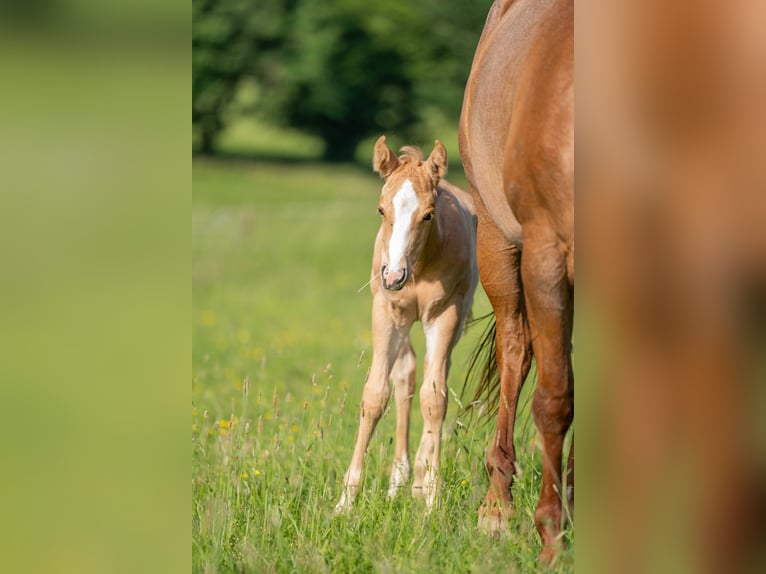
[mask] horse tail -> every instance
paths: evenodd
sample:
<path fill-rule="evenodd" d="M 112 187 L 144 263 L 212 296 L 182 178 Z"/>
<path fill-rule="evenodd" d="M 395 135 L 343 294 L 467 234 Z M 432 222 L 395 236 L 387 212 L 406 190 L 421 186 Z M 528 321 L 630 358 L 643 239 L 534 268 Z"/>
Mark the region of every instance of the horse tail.
<path fill-rule="evenodd" d="M 486 323 L 477 345 L 469 359 L 467 371 L 461 394 L 464 398 L 469 389 L 476 387 L 472 399 L 462 407 L 460 414 L 478 415 L 479 420 L 489 421 L 498 412 L 500 397 L 500 378 L 496 358 L 496 330 L 497 326 L 495 314 L 491 312 L 486 315 L 471 320 L 468 327 L 482 323 Z"/>

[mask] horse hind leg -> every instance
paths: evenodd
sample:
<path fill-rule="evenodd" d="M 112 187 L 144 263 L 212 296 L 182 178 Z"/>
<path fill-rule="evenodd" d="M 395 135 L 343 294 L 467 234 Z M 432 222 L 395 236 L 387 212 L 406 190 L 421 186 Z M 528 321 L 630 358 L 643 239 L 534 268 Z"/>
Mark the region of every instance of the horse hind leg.
<path fill-rule="evenodd" d="M 567 276 L 565 258 L 555 242 L 542 242 L 526 241 L 522 261 L 522 273 L 533 348 L 537 363 L 538 379 L 532 405 L 535 422 L 541 437 L 543 454 L 543 471 L 540 498 L 535 514 L 535 523 L 543 544 L 541 559 L 546 562 L 552 561 L 561 545 L 563 493 L 562 488 L 562 453 L 564 438 L 574 416 L 574 381 L 570 355 L 573 320 L 573 289 Z"/>
<path fill-rule="evenodd" d="M 566 478 L 566 496 L 568 507 L 568 517 L 570 521 L 574 519 L 574 437 L 573 434 L 571 443 L 568 460 Z"/>
<path fill-rule="evenodd" d="M 409 433 L 411 405 L 416 383 L 416 357 L 409 339 L 403 343 L 391 374 L 394 385 L 394 392 L 397 420 L 396 425 L 395 456 L 389 484 L 388 497 L 393 498 L 409 482 L 411 471 L 409 459 Z"/>
<path fill-rule="evenodd" d="M 516 469 L 516 455 L 514 443 L 514 432 L 516 413 L 520 392 L 530 368 L 532 354 L 529 349 L 528 338 L 522 316 L 507 309 L 500 312 L 496 334 L 496 346 L 497 360 L 500 377 L 500 388 L 497 421 L 495 432 L 487 453 L 486 466 L 489 477 L 489 488 L 479 511 L 479 528 L 492 533 L 503 531 L 507 528 L 509 519 L 513 510 L 513 501 L 511 491 Z"/>
<path fill-rule="evenodd" d="M 525 315 L 520 273 L 521 253 L 517 246 L 508 244 L 507 238 L 497 230 L 481 202 L 477 200 L 477 214 L 480 220 L 477 241 L 477 252 L 482 284 L 493 308 L 496 322 L 495 351 L 500 384 L 498 412 L 495 432 L 487 453 L 486 466 L 489 477 L 489 487 L 484 500 L 478 511 L 478 525 L 480 529 L 492 533 L 506 530 L 512 510 L 511 488 L 516 470 L 516 457 L 513 438 L 517 406 L 520 392 L 530 368 L 532 353 Z"/>

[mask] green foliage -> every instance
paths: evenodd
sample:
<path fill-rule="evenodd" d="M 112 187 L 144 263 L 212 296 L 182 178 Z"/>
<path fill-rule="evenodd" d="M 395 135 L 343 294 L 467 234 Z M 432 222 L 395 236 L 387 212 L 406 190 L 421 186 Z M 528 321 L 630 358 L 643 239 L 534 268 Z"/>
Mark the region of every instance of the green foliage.
<path fill-rule="evenodd" d="M 329 159 L 350 159 L 360 140 L 374 129 L 388 131 L 409 125 L 415 120 L 413 74 L 408 68 L 412 63 L 407 35 L 417 28 L 417 22 L 408 29 L 402 25 L 411 15 L 394 12 L 384 20 L 365 2 L 347 0 L 331 3 L 321 0 L 302 0 L 297 7 L 286 64 L 286 81 L 281 90 L 277 91 L 275 117 L 286 123 L 320 135 L 326 143 L 325 156 Z M 399 43 L 391 42 L 390 37 L 399 35 Z"/>
<path fill-rule="evenodd" d="M 210 152 L 214 138 L 228 120 L 229 105 L 240 86 L 257 86 L 252 107 L 264 118 L 319 136 L 325 143 L 325 159 L 351 159 L 359 142 L 372 135 L 395 132 L 409 139 L 424 137 L 434 113 L 456 124 L 464 86 L 489 2 L 384 0 L 372 4 L 363 0 L 267 0 L 251 4 L 242 0 L 194 0 L 194 59 L 193 122 L 197 128 L 199 146 Z"/>
<path fill-rule="evenodd" d="M 417 81 L 418 100 L 421 106 L 437 109 L 456 124 L 462 104 L 463 94 L 473 57 L 491 2 L 486 0 L 477 2 L 469 0 L 421 0 L 418 4 L 425 15 L 426 21 L 427 39 L 422 48 L 424 55 L 417 69 Z"/>
<path fill-rule="evenodd" d="M 192 122 L 195 129 L 199 150 L 208 153 L 214 151 L 216 135 L 224 128 L 224 113 L 235 94 L 241 80 L 245 75 L 255 73 L 267 82 L 270 72 L 270 63 L 281 48 L 289 0 L 260 0 L 253 2 L 246 0 L 193 0 L 192 33 Z"/>

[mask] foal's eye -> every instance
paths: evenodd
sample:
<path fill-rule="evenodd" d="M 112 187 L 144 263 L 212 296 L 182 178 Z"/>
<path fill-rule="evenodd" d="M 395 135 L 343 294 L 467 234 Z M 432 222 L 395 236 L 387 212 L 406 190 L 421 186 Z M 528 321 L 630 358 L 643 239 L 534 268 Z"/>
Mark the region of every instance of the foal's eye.
<path fill-rule="evenodd" d="M 384 215 L 384 211 L 382 207 L 378 207 L 377 210 L 378 214 L 382 216 Z"/>
<path fill-rule="evenodd" d="M 431 220 L 433 216 L 433 212 L 429 212 L 425 214 L 423 218 L 423 221 L 429 221 Z"/>

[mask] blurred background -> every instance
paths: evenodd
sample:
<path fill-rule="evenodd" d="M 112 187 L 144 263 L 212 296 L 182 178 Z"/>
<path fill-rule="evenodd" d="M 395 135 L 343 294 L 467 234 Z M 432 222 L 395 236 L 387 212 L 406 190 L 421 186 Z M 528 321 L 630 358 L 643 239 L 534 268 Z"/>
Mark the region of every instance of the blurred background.
<path fill-rule="evenodd" d="M 303 380 L 357 381 L 359 350 L 367 344 L 367 300 L 353 296 L 367 279 L 370 250 L 347 239 L 375 231 L 374 196 L 380 183 L 369 170 L 367 141 L 386 131 L 392 146 L 443 139 L 450 153 L 450 178 L 460 176 L 455 136 L 462 90 L 489 2 L 226 2 L 45 0 L 0 3 L 0 55 L 4 87 L 0 109 L 0 236 L 3 358 L 0 368 L 4 565 L 15 572 L 189 571 L 189 382 L 205 359 L 201 345 L 212 347 L 231 372 L 205 367 L 226 391 L 214 408 L 225 414 L 250 360 Z M 764 381 L 764 193 L 766 17 L 763 2 L 614 2 L 586 0 L 577 8 L 578 328 L 575 357 L 578 380 L 578 569 L 584 572 L 763 572 L 766 439 Z M 358 325 L 332 324 L 330 335 L 345 333 L 349 348 L 325 345 L 326 322 L 298 329 L 276 323 L 270 329 L 285 331 L 272 348 L 254 342 L 269 335 L 242 324 L 241 301 L 251 305 L 260 295 L 251 286 L 286 290 L 241 247 L 269 250 L 268 234 L 300 224 L 308 229 L 319 206 L 328 221 L 306 254 L 305 245 L 291 242 L 290 290 L 327 277 L 324 265 L 305 265 L 340 244 L 353 249 L 348 270 L 333 274 L 327 289 L 344 289 Z M 353 354 L 353 361 L 315 364 L 294 361 L 282 350 L 310 338 L 319 359 L 332 352 Z M 194 166 L 189 151 L 188 109 L 190 77 Z M 257 212 L 246 209 L 255 189 L 266 190 Z M 189 365 L 189 306 L 197 348 Z M 189 210 L 197 225 L 189 255 Z M 234 291 L 217 292 L 224 279 L 236 279 Z M 189 287 L 189 267 L 196 282 L 194 303 Z M 293 205 L 281 207 L 287 185 Z M 271 320 L 280 309 L 259 308 Z"/>
<path fill-rule="evenodd" d="M 191 162 L 189 157 L 190 9 L 181 0 L 141 0 L 125 3 L 88 0 L 41 0 L 0 2 L 0 62 L 4 84 L 0 100 L 0 316 L 0 382 L 0 428 L 3 457 L 0 538 L 3 570 L 17 572 L 86 572 L 189 571 L 188 483 L 189 279 L 189 197 Z"/>

